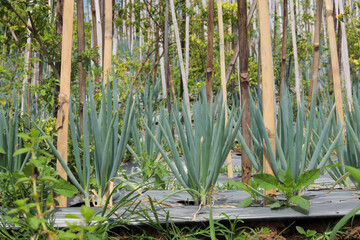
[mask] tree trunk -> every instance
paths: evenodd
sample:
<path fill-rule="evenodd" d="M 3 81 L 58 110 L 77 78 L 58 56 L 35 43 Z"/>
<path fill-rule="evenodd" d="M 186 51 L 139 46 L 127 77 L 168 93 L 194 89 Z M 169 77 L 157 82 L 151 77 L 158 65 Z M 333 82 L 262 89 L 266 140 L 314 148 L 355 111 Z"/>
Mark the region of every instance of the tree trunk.
<path fill-rule="evenodd" d="M 288 11 L 288 0 L 284 0 L 283 5 L 283 24 L 282 29 L 283 33 L 282 42 L 281 63 L 281 67 L 280 86 L 280 105 L 282 101 L 283 91 L 283 86 L 285 83 L 285 78 L 286 62 L 287 42 L 288 35 L 287 31 Z"/>
<path fill-rule="evenodd" d="M 77 0 L 77 17 L 78 39 L 78 54 L 81 55 L 85 50 L 85 43 L 84 22 L 84 17 L 83 0 Z M 81 60 L 78 64 L 79 72 L 79 109 L 80 123 L 81 135 L 83 131 L 83 111 L 84 97 L 86 82 L 86 75 Z"/>
<path fill-rule="evenodd" d="M 263 117 L 265 126 L 268 132 L 269 137 L 273 152 L 276 153 L 275 136 L 275 98 L 274 83 L 273 64 L 271 44 L 271 39 L 269 17 L 268 1 L 262 0 L 258 2 L 258 8 L 260 31 L 261 53 L 262 79 L 262 85 L 263 93 L 262 97 L 263 103 Z M 263 167 L 263 173 L 274 175 L 269 158 L 268 151 L 264 148 Z M 269 196 L 274 197 L 277 189 L 273 189 L 268 191 L 264 191 L 264 194 Z M 267 203 L 264 201 L 264 205 Z"/>
<path fill-rule="evenodd" d="M 110 71 L 111 73 L 112 47 L 112 0 L 105 0 L 105 22 L 104 43 L 104 55 L 103 76 L 103 85 L 105 86 L 107 83 L 107 78 Z"/>
<path fill-rule="evenodd" d="M 294 0 L 290 0 L 290 8 L 291 22 L 292 38 L 294 58 L 295 74 L 295 88 L 297 104 L 299 107 L 301 104 L 301 98 L 300 81 L 301 81 L 299 65 L 298 58 L 297 48 L 296 31 L 296 22 L 294 8 Z"/>
<path fill-rule="evenodd" d="M 165 15 L 164 37 L 164 56 L 165 72 L 167 100 L 167 107 L 169 115 L 171 115 L 171 99 L 169 87 L 169 78 L 170 70 L 169 51 L 169 4 L 170 6 L 169 0 L 166 0 Z"/>
<path fill-rule="evenodd" d="M 244 108 L 244 114 L 242 118 L 242 134 L 248 147 L 251 147 L 251 137 L 250 132 L 251 122 L 250 107 L 249 84 L 248 64 L 249 60 L 248 38 L 247 23 L 247 0 L 238 0 L 239 41 L 240 71 L 240 76 L 241 98 L 241 103 Z M 242 149 L 242 168 L 241 175 L 243 183 L 248 184 L 251 177 L 251 164 L 243 148 Z"/>
<path fill-rule="evenodd" d="M 207 55 L 206 76 L 206 92 L 208 105 L 210 106 L 211 99 L 212 93 L 212 86 L 213 66 L 213 48 L 214 28 L 214 0 L 209 0 L 208 11 L 208 24 L 207 31 L 208 29 L 207 36 Z"/>
<path fill-rule="evenodd" d="M 313 61 L 311 73 L 311 80 L 309 92 L 308 104 L 308 108 L 312 105 L 312 101 L 314 93 L 317 91 L 317 85 L 319 68 L 320 56 L 320 35 L 323 5 L 323 0 L 317 0 L 316 13 L 315 27 L 313 48 L 314 50 Z"/>
<path fill-rule="evenodd" d="M 57 150 L 63 159 L 67 164 L 68 146 L 68 116 L 69 112 L 70 90 L 71 66 L 72 48 L 73 16 L 74 4 L 74 0 L 69 0 L 64 2 L 64 16 L 62 37 L 61 68 L 60 87 L 60 91 L 58 103 L 59 103 L 59 108 L 57 114 L 57 121 L 56 126 L 58 133 Z M 67 176 L 59 161 L 57 161 L 57 169 L 60 176 L 66 180 Z M 57 199 L 60 207 L 67 207 L 67 198 L 63 196 L 59 196 Z"/>

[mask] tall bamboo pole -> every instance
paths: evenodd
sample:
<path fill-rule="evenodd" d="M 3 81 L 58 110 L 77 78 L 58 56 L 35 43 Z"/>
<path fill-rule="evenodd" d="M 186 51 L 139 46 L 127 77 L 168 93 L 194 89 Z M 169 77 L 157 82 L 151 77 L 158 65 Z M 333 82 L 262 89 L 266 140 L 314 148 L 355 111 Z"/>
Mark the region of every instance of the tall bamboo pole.
<path fill-rule="evenodd" d="M 223 99 L 223 105 L 225 108 L 225 124 L 227 121 L 227 111 L 226 106 L 227 108 L 227 102 L 226 75 L 225 70 L 226 72 L 225 65 L 225 59 L 224 38 L 223 18 L 222 7 L 222 1 L 218 0 L 217 2 L 218 12 L 219 35 L 220 45 L 219 43 L 220 49 L 220 61 L 221 81 L 221 88 Z M 227 160 L 228 178 L 233 178 L 233 169 L 232 162 L 231 153 L 229 153 L 226 160 Z"/>
<path fill-rule="evenodd" d="M 79 55 L 83 53 L 85 50 L 85 43 L 84 22 L 84 9 L 83 0 L 77 0 L 77 17 L 78 39 L 78 51 Z M 79 72 L 79 107 L 80 125 L 81 133 L 83 133 L 83 103 L 84 105 L 83 98 L 84 100 L 83 95 L 85 93 L 86 79 L 86 75 L 81 60 L 78 64 Z"/>
<path fill-rule="evenodd" d="M 319 68 L 320 56 L 320 36 L 321 24 L 322 16 L 323 4 L 323 0 L 317 0 L 316 12 L 315 29 L 314 35 L 313 46 L 314 51 L 312 68 L 311 73 L 311 80 L 309 92 L 308 104 L 308 108 L 310 107 L 312 103 L 313 95 L 317 90 L 317 85 Z"/>
<path fill-rule="evenodd" d="M 337 50 L 335 30 L 333 14 L 333 8 L 331 0 L 325 0 L 326 11 L 326 15 L 328 27 L 329 42 L 331 58 L 331 63 L 333 79 L 334 92 L 337 111 L 341 125 L 343 125 L 344 121 L 344 116 L 342 100 L 341 84 L 340 79 L 339 63 L 338 59 Z"/>
<path fill-rule="evenodd" d="M 67 164 L 68 136 L 68 117 L 69 111 L 70 89 L 71 67 L 72 46 L 73 40 L 72 41 L 73 23 L 74 0 L 64 0 L 64 12 L 62 38 L 61 66 L 60 87 L 60 91 L 59 98 L 58 102 L 59 106 L 57 114 L 57 121 L 56 126 L 58 133 L 57 150 L 63 159 Z M 59 174 L 62 178 L 67 179 L 67 175 L 65 171 L 62 167 L 59 161 L 57 161 L 57 169 Z M 63 196 L 59 196 L 57 199 L 60 207 L 67 207 L 67 198 Z"/>
<path fill-rule="evenodd" d="M 292 34 L 293 52 L 294 57 L 295 75 L 295 88 L 297 104 L 299 107 L 301 103 L 300 78 L 300 72 L 298 58 L 297 48 L 296 31 L 296 23 L 294 5 L 294 0 L 290 0 L 290 7 L 291 25 Z"/>
<path fill-rule="evenodd" d="M 174 30 L 176 43 L 180 67 L 182 80 L 184 91 L 184 96 L 180 97 L 184 97 L 186 108 L 188 112 L 188 115 L 191 116 L 190 107 L 189 97 L 188 88 L 188 80 L 186 77 L 184 64 L 183 57 L 180 40 L 179 30 L 176 15 L 175 9 L 174 0 L 170 0 L 170 6 L 173 23 Z"/>
<path fill-rule="evenodd" d="M 247 0 L 238 0 L 238 5 L 239 39 L 240 73 L 240 77 L 241 99 L 241 103 L 244 108 L 244 114 L 242 120 L 242 134 L 244 137 L 245 141 L 248 146 L 251 146 L 251 137 L 250 132 L 251 122 L 250 107 L 249 84 L 248 64 L 249 60 L 248 38 L 247 17 Z M 241 175 L 243 183 L 249 184 L 251 176 L 251 163 L 242 147 L 242 160 L 241 162 L 242 166 Z"/>
<path fill-rule="evenodd" d="M 258 2 L 258 9 L 260 32 L 261 57 L 262 75 L 262 80 L 263 98 L 262 96 L 263 104 L 263 117 L 265 126 L 268 132 L 269 137 L 273 152 L 276 153 L 275 142 L 275 100 L 274 81 L 273 64 L 271 44 L 271 37 L 270 30 L 268 0 L 262 0 Z M 263 172 L 269 174 L 274 175 L 271 165 L 268 153 L 266 149 L 264 149 L 263 166 Z M 276 193 L 276 189 L 273 189 L 269 191 L 264 191 L 264 194 L 272 196 Z"/>
<path fill-rule="evenodd" d="M 112 51 L 112 0 L 105 0 L 105 29 L 104 36 L 104 52 L 103 79 L 103 85 L 105 86 L 107 82 L 107 77 L 108 73 L 111 69 Z"/>
<path fill-rule="evenodd" d="M 288 13 L 288 7 L 287 9 L 288 4 L 288 0 L 284 0 L 283 3 L 283 16 L 282 35 L 283 33 L 282 42 L 281 62 L 281 66 L 280 85 L 280 104 L 282 101 L 283 90 L 283 86 L 285 83 L 285 78 L 286 62 L 287 42 L 288 35 L 287 31 Z"/>
<path fill-rule="evenodd" d="M 348 102 L 348 107 L 351 112 L 353 100 L 352 97 L 352 89 L 350 75 L 350 70 L 348 49 L 346 33 L 345 24 L 344 22 L 340 21 L 342 35 L 341 33 L 342 40 L 341 43 L 341 63 L 344 75 L 345 86 L 346 90 L 346 94 Z M 342 1 L 338 1 L 339 7 L 339 12 L 340 14 L 344 14 L 344 8 L 343 3 Z"/>
<path fill-rule="evenodd" d="M 208 5 L 208 24 L 207 31 L 208 29 L 207 36 L 207 47 L 206 78 L 206 92 L 208 105 L 210 106 L 212 91 L 212 87 L 213 67 L 213 48 L 214 28 L 214 0 L 209 0 Z"/>

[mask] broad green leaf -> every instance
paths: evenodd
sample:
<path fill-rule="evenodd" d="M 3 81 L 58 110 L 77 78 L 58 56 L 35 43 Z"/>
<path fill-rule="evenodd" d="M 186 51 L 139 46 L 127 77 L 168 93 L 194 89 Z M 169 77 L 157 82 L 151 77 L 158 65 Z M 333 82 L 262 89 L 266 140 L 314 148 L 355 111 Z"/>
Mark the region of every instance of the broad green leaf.
<path fill-rule="evenodd" d="M 13 153 L 14 158 L 15 156 L 23 154 L 28 152 L 32 150 L 29 148 L 21 148 L 17 150 L 16 150 L 14 154 Z"/>
<path fill-rule="evenodd" d="M 93 221 L 102 222 L 108 220 L 108 218 L 104 217 L 96 216 L 91 220 Z"/>
<path fill-rule="evenodd" d="M 86 221 L 86 222 L 91 219 L 94 215 L 94 210 L 89 208 L 84 205 L 83 205 L 80 210 L 82 215 Z"/>
<path fill-rule="evenodd" d="M 300 196 L 294 196 L 290 198 L 289 202 L 293 203 L 306 210 L 309 210 L 310 206 L 310 202 L 302 197 Z"/>
<path fill-rule="evenodd" d="M 31 138 L 31 137 L 27 135 L 29 134 L 22 133 L 18 133 L 17 136 L 21 138 L 30 140 Z"/>
<path fill-rule="evenodd" d="M 65 218 L 76 219 L 82 219 L 80 217 L 74 214 L 67 214 L 66 213 Z"/>
<path fill-rule="evenodd" d="M 6 154 L 6 152 L 1 146 L 0 149 L 0 154 Z"/>
<path fill-rule="evenodd" d="M 252 199 L 253 198 L 249 197 L 247 198 L 246 198 L 242 201 L 238 207 L 241 208 L 249 207 L 252 203 Z"/>
<path fill-rule="evenodd" d="M 257 183 L 259 187 L 264 189 L 266 190 L 270 190 L 278 187 L 279 184 L 277 180 L 274 176 L 270 175 L 271 174 L 261 173 L 263 174 L 258 174 L 254 175 L 254 181 Z"/>
<path fill-rule="evenodd" d="M 230 181 L 229 184 L 239 188 L 247 192 L 250 192 L 250 190 L 244 183 L 240 182 L 238 182 Z"/>
<path fill-rule="evenodd" d="M 320 169 L 314 169 L 307 171 L 303 173 L 299 176 L 298 182 L 296 186 L 296 189 L 301 189 L 302 187 L 306 187 L 311 184 L 314 183 L 315 180 L 319 178 L 320 174 Z"/>
<path fill-rule="evenodd" d="M 57 239 L 79 239 L 79 236 L 77 234 L 69 232 L 62 231 L 58 234 Z"/>
<path fill-rule="evenodd" d="M 275 202 L 274 202 L 270 204 L 266 205 L 268 206 L 272 209 L 280 208 L 280 207 L 284 205 L 284 202 L 282 201 L 277 201 Z"/>
<path fill-rule="evenodd" d="M 360 183 L 360 170 L 350 166 L 345 166 L 345 167 L 353 177 L 354 179 Z"/>
<path fill-rule="evenodd" d="M 67 197 L 73 197 L 76 193 L 77 195 L 78 191 L 76 187 L 69 182 L 65 181 L 64 179 L 60 179 L 58 183 L 56 185 L 54 191 L 57 193 L 55 194 L 61 195 Z"/>
<path fill-rule="evenodd" d="M 300 226 L 296 226 L 297 231 L 301 234 L 306 235 L 306 233 L 304 229 Z"/>
<path fill-rule="evenodd" d="M 46 219 L 41 219 L 34 216 L 27 218 L 29 224 L 31 228 L 35 230 L 39 228 L 40 223 L 44 221 Z"/>

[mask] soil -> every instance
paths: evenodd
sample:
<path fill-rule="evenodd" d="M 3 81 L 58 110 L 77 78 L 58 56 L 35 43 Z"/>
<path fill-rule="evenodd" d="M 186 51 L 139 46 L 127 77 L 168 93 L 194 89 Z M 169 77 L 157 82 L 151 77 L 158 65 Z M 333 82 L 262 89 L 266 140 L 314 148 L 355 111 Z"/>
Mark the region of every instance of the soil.
<path fill-rule="evenodd" d="M 245 234 L 244 232 L 236 239 L 243 240 L 241 239 L 264 240 L 285 240 L 312 239 L 300 234 L 295 227 L 300 225 L 305 231 L 310 230 L 316 230 L 316 239 L 328 239 L 331 232 L 332 227 L 337 223 L 338 219 L 306 219 L 308 220 L 296 221 L 247 222 L 238 224 L 239 231 L 246 229 Z M 129 225 L 127 230 L 123 229 L 113 229 L 114 235 L 115 236 L 120 239 L 172 239 L 172 236 L 167 236 L 164 230 L 160 231 L 158 229 L 147 226 L 135 227 L 129 227 Z M 360 239 L 360 217 L 351 223 L 347 224 L 338 234 L 334 239 L 338 240 L 343 239 L 351 240 L 352 239 L 356 240 Z M 182 236 L 186 239 L 187 233 L 193 227 L 199 227 L 205 229 L 207 225 L 204 223 L 193 223 L 195 224 L 178 226 L 183 232 Z M 223 235 L 221 236 L 217 236 L 217 239 L 226 239 Z M 229 227 L 229 223 L 223 223 L 223 225 Z M 208 238 L 204 238 L 200 237 L 197 239 L 210 239 Z"/>

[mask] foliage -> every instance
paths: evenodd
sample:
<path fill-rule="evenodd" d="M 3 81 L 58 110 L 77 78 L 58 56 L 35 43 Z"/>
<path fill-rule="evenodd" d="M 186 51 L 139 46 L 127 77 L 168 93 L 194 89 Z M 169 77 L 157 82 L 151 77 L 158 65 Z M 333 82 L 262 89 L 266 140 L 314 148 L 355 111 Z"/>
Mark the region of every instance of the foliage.
<path fill-rule="evenodd" d="M 246 198 L 241 202 L 239 206 L 240 208 L 245 207 L 247 207 L 253 204 L 259 204 L 260 202 L 259 195 L 254 191 L 252 189 L 258 190 L 259 188 L 259 186 L 257 182 L 251 179 L 249 182 L 249 184 L 247 185 L 241 182 L 235 182 L 233 181 L 229 182 L 229 184 L 238 188 L 245 191 L 250 194 L 250 197 Z"/>
<path fill-rule="evenodd" d="M 237 121 L 233 130 L 231 124 L 234 113 L 230 114 L 228 122 L 225 123 L 225 107 L 222 102 L 222 98 L 219 97 L 217 115 L 215 109 L 216 102 L 212 101 L 209 108 L 207 104 L 205 89 L 203 87 L 199 101 L 193 105 L 194 128 L 189 117 L 185 107 L 182 110 L 182 116 L 184 123 L 180 123 L 180 118 L 178 114 L 178 108 L 173 109 L 170 120 L 160 123 L 160 127 L 173 158 L 173 162 L 168 156 L 147 125 L 146 130 L 153 139 L 170 168 L 172 172 L 184 188 L 193 190 L 188 191 L 193 198 L 196 204 L 207 204 L 206 198 L 209 192 L 215 184 L 223 164 L 230 150 L 235 138 L 236 133 L 240 126 L 240 120 Z M 180 158 L 176 143 L 173 138 L 172 131 L 173 121 L 179 136 L 180 147 L 183 153 L 183 160 Z M 160 118 L 165 120 L 165 110 L 161 108 Z M 186 169 L 182 166 L 184 161 Z"/>

